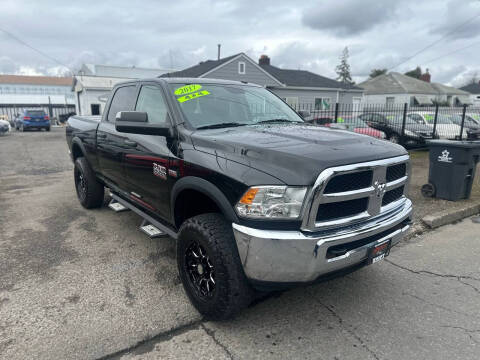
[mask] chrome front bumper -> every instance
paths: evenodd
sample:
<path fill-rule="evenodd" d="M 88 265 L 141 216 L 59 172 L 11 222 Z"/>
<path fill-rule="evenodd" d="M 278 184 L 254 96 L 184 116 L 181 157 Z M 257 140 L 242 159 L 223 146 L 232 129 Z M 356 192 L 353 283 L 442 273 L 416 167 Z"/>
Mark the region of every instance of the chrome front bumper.
<path fill-rule="evenodd" d="M 313 281 L 322 275 L 337 271 L 359 264 L 367 259 L 369 248 L 390 238 L 392 246 L 398 243 L 405 234 L 409 227 L 406 221 L 410 218 L 412 210 L 412 203 L 407 198 L 401 206 L 388 214 L 379 216 L 359 225 L 332 231 L 315 233 L 306 233 L 299 231 L 283 231 L 255 229 L 236 224 L 232 224 L 234 234 L 242 264 L 246 275 L 250 280 L 262 282 L 286 283 L 309 282 Z M 330 247 L 368 238 L 384 232 L 388 233 L 384 236 L 375 238 L 367 244 L 353 249 L 338 257 L 327 258 L 327 251 Z M 392 232 L 387 231 L 393 228 Z"/>

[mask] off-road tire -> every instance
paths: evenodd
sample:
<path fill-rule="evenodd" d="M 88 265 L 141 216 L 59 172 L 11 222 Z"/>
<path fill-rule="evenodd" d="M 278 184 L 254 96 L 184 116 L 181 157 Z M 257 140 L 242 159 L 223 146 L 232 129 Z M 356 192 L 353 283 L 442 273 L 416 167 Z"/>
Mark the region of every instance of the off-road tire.
<path fill-rule="evenodd" d="M 221 214 L 216 213 L 200 214 L 187 220 L 181 226 L 177 243 L 177 264 L 181 280 L 188 297 L 197 310 L 208 319 L 221 320 L 231 318 L 249 305 L 252 300 L 254 292 L 245 276 L 235 242 L 231 225 Z M 195 287 L 187 269 L 187 252 L 190 245 L 197 241 L 206 252 L 213 268 L 215 283 L 213 293 L 210 297 L 202 296 Z"/>
<path fill-rule="evenodd" d="M 87 209 L 102 207 L 104 199 L 104 186 L 98 181 L 86 159 L 83 157 L 78 157 L 74 163 L 74 176 L 75 186 L 78 198 L 82 206 Z"/>

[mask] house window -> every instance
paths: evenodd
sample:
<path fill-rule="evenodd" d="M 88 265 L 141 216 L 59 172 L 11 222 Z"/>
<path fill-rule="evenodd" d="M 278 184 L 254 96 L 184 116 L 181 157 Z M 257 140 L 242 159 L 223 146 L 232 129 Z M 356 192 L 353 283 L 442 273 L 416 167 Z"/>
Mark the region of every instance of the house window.
<path fill-rule="evenodd" d="M 294 109 L 297 109 L 298 107 L 298 97 L 286 97 L 285 102 Z"/>
<path fill-rule="evenodd" d="M 245 74 L 245 62 L 239 62 L 238 65 L 238 73 L 241 74 Z"/>
<path fill-rule="evenodd" d="M 386 103 L 387 107 L 389 105 L 393 105 L 395 102 L 395 97 L 386 97 Z"/>
<path fill-rule="evenodd" d="M 331 98 L 327 97 L 323 97 L 321 98 L 315 98 L 314 101 L 315 106 L 315 110 L 329 110 L 331 106 Z"/>

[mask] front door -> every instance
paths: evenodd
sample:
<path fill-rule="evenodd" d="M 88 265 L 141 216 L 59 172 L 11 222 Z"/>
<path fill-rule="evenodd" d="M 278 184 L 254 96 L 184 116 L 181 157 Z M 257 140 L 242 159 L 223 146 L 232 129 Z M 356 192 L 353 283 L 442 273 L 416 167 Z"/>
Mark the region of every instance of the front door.
<path fill-rule="evenodd" d="M 131 199 L 165 219 L 169 219 L 170 213 L 170 190 L 175 179 L 169 172 L 169 162 L 174 156 L 170 150 L 166 136 L 126 134 L 127 138 L 125 152 L 125 172 Z M 141 87 L 134 110 L 147 113 L 149 123 L 162 125 L 169 124 L 168 108 L 165 102 L 162 90 L 159 86 L 153 83 L 144 83 Z"/>
<path fill-rule="evenodd" d="M 99 165 L 102 175 L 109 181 L 120 188 L 121 190 L 125 190 L 126 181 L 123 166 L 123 159 L 126 147 L 127 134 L 123 133 L 117 132 L 115 128 L 115 117 L 118 111 L 132 111 L 135 103 L 137 89 L 136 85 L 129 85 L 127 86 L 119 87 L 115 92 L 111 101 L 107 116 L 103 118 L 98 128 L 97 135 L 97 153 Z"/>

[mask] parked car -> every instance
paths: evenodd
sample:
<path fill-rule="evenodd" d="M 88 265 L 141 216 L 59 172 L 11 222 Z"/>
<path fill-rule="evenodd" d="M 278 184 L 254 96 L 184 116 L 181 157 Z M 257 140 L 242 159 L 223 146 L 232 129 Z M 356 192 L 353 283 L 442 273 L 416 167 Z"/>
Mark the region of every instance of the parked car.
<path fill-rule="evenodd" d="M 0 120 L 0 135 L 4 135 L 8 133 L 11 129 L 9 122 L 6 120 Z"/>
<path fill-rule="evenodd" d="M 436 131 L 435 135 L 442 139 L 450 139 L 454 140 L 459 138 L 460 136 L 461 127 L 458 125 L 452 122 L 448 115 L 442 114 L 438 114 L 437 118 Z M 433 131 L 435 119 L 435 113 L 429 112 L 418 111 L 416 112 L 407 113 L 407 117 L 412 120 L 419 124 L 426 125 Z M 466 139 L 468 134 L 465 128 L 461 136 Z"/>
<path fill-rule="evenodd" d="M 387 139 L 394 143 L 400 143 L 401 141 L 403 122 L 403 115 L 375 113 L 365 113 L 358 116 L 370 126 L 385 133 Z M 404 142 L 405 145 L 421 145 L 425 143 L 425 140 L 433 138 L 432 133 L 432 129 L 427 125 L 419 124 L 408 117 L 405 119 Z"/>
<path fill-rule="evenodd" d="M 385 139 L 386 136 L 384 132 L 376 129 L 367 125 L 360 117 L 339 117 L 336 123 L 326 123 L 325 126 L 332 128 L 342 129 L 345 130 L 352 131 L 356 133 L 367 135 L 377 138 L 381 139 Z"/>
<path fill-rule="evenodd" d="M 463 123 L 465 128 L 467 132 L 467 138 L 470 139 L 476 140 L 476 139 L 480 138 L 480 125 L 470 116 L 465 115 L 465 119 Z M 451 121 L 461 127 L 462 123 L 463 115 L 461 114 L 454 114 L 452 115 L 448 115 Z"/>
<path fill-rule="evenodd" d="M 344 131 L 337 131 L 305 123 L 288 105 L 264 87 L 240 82 L 198 78 L 158 78 L 131 81 L 115 85 L 102 117 L 73 116 L 67 122 L 66 139 L 74 167 L 73 176 L 78 199 L 85 208 L 101 207 L 104 201 L 104 188 L 108 187 L 115 203 L 132 210 L 147 221 L 142 230 L 154 236 L 170 236 L 176 240 L 176 256 L 179 274 L 186 293 L 196 308 L 208 318 L 221 319 L 232 316 L 251 302 L 255 289 L 266 290 L 319 281 L 378 261 L 387 256 L 391 247 L 400 241 L 409 227 L 413 203 L 407 198 L 410 171 L 408 154 L 403 147 L 380 140 Z"/>
<path fill-rule="evenodd" d="M 28 129 L 37 129 L 39 130 L 44 129 L 49 132 L 51 128 L 49 116 L 42 110 L 25 110 L 15 118 L 15 126 L 16 130 L 24 131 Z"/>

